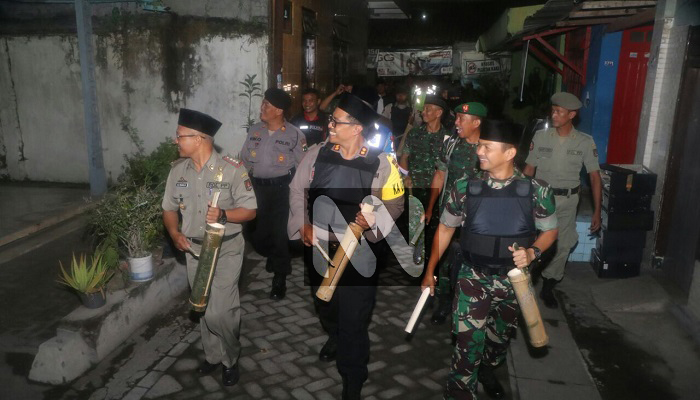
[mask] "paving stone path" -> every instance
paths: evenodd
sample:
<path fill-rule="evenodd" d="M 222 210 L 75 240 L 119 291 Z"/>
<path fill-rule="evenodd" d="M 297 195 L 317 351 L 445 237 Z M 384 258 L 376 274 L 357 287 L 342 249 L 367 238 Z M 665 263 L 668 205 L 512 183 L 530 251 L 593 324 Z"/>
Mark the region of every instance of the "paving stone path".
<path fill-rule="evenodd" d="M 334 363 L 324 363 L 318 360 L 318 353 L 327 339 L 314 312 L 310 289 L 304 282 L 303 262 L 301 258 L 293 259 L 293 273 L 288 278 L 287 298 L 277 302 L 268 299 L 272 275 L 264 270 L 265 261 L 252 252 L 245 261 L 241 301 L 243 310 L 241 339 L 243 347 L 239 363 L 242 377 L 236 387 L 221 386 L 221 370 L 199 377 L 194 370 L 203 359 L 199 327 L 189 319 L 186 298 L 172 311 L 147 327 L 92 371 L 75 382 L 63 398 L 117 399 L 340 399 L 342 383 Z M 404 328 L 419 295 L 418 282 L 396 266 L 382 270 L 375 309 L 370 327 L 371 355 L 369 366 L 370 376 L 363 389 L 363 397 L 367 399 L 441 399 L 451 355 L 451 337 L 448 325 L 436 326 L 429 325 L 429 310 L 412 340 L 407 340 Z"/>

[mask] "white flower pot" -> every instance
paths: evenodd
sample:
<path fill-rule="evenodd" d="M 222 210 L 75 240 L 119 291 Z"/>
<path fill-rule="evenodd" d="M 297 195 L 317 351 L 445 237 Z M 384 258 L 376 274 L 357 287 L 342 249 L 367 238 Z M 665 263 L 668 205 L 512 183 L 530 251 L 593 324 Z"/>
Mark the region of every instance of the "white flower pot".
<path fill-rule="evenodd" d="M 149 255 L 145 257 L 135 258 L 128 258 L 129 268 L 130 266 L 130 277 L 132 281 L 139 282 L 143 282 L 151 280 L 153 277 L 153 264 L 152 255 Z"/>

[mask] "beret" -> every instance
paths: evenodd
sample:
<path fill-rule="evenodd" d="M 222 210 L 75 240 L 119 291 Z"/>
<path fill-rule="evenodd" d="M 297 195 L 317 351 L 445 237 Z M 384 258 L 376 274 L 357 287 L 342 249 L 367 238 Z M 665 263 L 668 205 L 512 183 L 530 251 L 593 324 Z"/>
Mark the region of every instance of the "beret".
<path fill-rule="evenodd" d="M 179 110 L 178 125 L 183 126 L 213 137 L 222 125 L 222 123 L 210 116 L 201 112 L 189 109 L 183 108 Z"/>
<path fill-rule="evenodd" d="M 568 110 L 573 111 L 580 109 L 582 105 L 581 101 L 574 95 L 570 93 L 566 92 L 559 92 L 552 95 L 551 100 L 552 104 L 558 106 L 562 107 Z"/>
<path fill-rule="evenodd" d="M 477 102 L 467 102 L 469 103 L 464 103 L 457 106 L 454 110 L 455 113 L 459 113 L 472 115 L 482 117 L 486 117 L 488 111 L 486 106 L 481 103 Z"/>
<path fill-rule="evenodd" d="M 272 105 L 277 108 L 286 111 L 290 106 L 292 101 L 290 96 L 284 90 L 276 88 L 270 88 L 265 91 L 264 95 L 264 99 L 268 101 Z"/>

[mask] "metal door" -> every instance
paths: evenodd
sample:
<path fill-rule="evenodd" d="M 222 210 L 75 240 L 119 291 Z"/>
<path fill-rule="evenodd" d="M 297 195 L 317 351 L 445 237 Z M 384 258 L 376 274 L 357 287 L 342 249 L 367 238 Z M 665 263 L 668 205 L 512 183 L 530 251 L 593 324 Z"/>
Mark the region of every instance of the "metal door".
<path fill-rule="evenodd" d="M 624 31 L 621 46 L 613 107 L 611 127 L 607 150 L 607 163 L 633 164 L 636 151 L 638 130 L 644 92 L 652 35 L 653 26 L 645 26 Z"/>

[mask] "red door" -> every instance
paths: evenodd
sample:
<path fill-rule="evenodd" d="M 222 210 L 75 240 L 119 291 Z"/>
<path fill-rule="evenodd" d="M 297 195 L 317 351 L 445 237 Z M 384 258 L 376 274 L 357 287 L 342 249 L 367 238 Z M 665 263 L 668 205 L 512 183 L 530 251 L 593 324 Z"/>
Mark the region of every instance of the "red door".
<path fill-rule="evenodd" d="M 612 116 L 611 128 L 607 151 L 607 163 L 626 164 L 633 163 L 636 151 L 639 123 L 650 51 L 652 32 L 653 26 L 646 26 L 623 31 Z"/>

